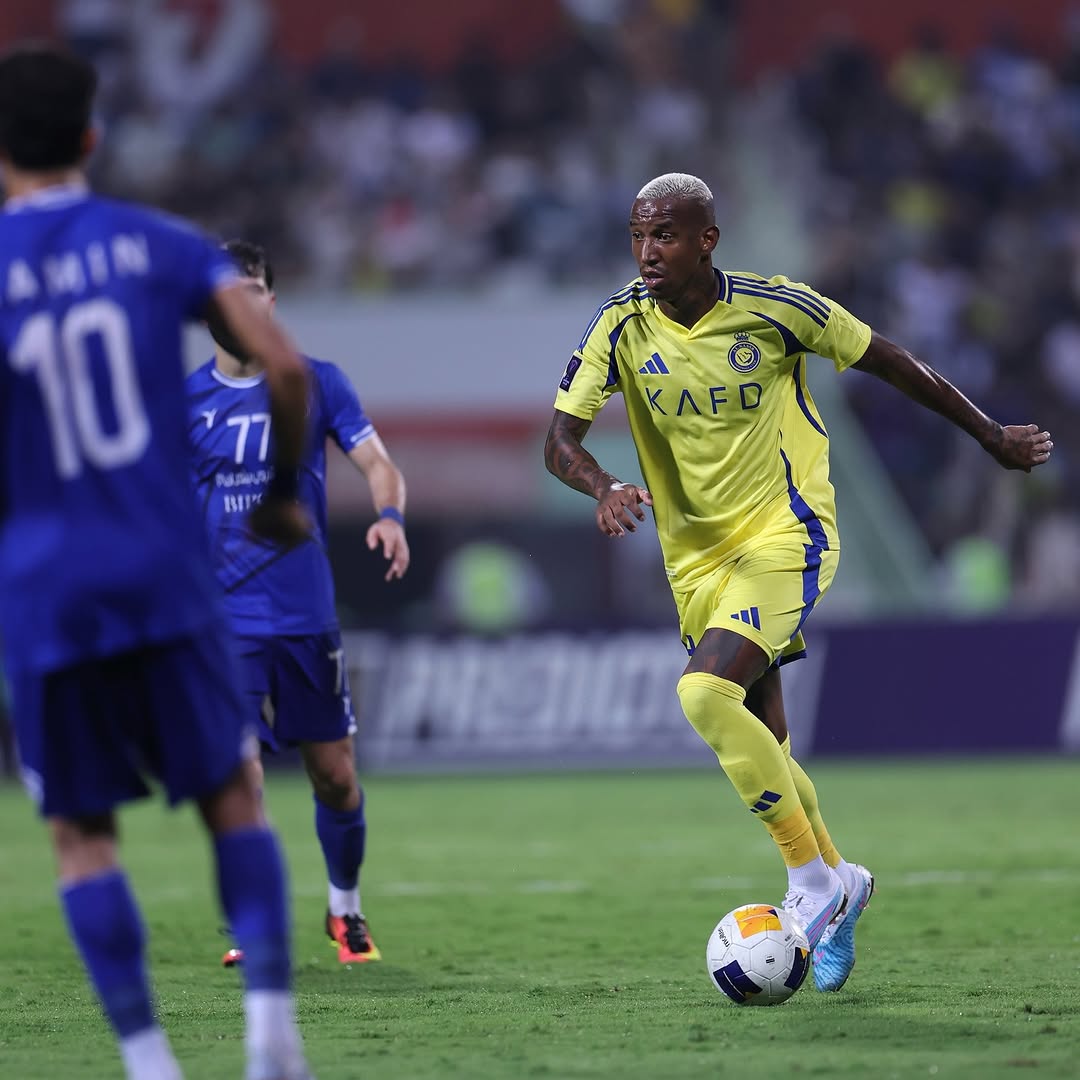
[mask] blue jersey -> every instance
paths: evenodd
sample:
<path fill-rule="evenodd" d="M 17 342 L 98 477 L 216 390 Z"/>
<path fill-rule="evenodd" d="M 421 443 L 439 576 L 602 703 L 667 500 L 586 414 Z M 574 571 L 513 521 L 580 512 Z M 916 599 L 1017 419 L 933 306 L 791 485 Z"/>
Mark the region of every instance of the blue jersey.
<path fill-rule="evenodd" d="M 182 355 L 182 324 L 202 316 L 214 291 L 238 275 L 229 257 L 190 227 L 146 209 L 93 196 L 78 186 L 50 188 L 28 199 L 9 202 L 0 216 L 0 626 L 9 665 L 16 671 L 47 671 L 196 633 L 221 615 L 205 540 L 191 490 Z"/>
<path fill-rule="evenodd" d="M 193 449 L 196 491 L 210 541 L 213 561 L 234 632 L 244 636 L 279 636 L 317 634 L 337 629 L 332 578 L 326 550 L 326 441 L 329 436 L 346 453 L 375 433 L 350 382 L 334 364 L 309 359 L 313 374 L 308 420 L 308 441 L 299 478 L 299 497 L 314 523 L 311 539 L 287 552 L 251 534 L 246 525 L 247 512 L 263 497 L 272 476 L 273 445 L 268 392 L 263 374 L 241 379 L 227 377 L 210 361 L 192 373 L 188 380 L 190 442 Z"/>

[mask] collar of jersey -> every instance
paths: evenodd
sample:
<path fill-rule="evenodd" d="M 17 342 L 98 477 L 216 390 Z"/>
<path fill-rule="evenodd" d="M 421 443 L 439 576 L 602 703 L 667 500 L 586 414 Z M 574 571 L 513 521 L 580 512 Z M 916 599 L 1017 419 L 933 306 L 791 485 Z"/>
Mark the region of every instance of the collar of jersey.
<path fill-rule="evenodd" d="M 658 315 L 662 319 L 684 336 L 688 337 L 700 332 L 705 329 L 721 304 L 727 302 L 729 286 L 727 275 L 714 267 L 714 272 L 718 281 L 718 295 L 717 302 L 699 318 L 693 327 L 688 327 L 665 314 L 658 303 L 654 303 L 654 309 Z"/>
<path fill-rule="evenodd" d="M 245 389 L 259 385 L 265 378 L 265 371 L 260 371 L 255 375 L 243 378 L 230 377 L 219 370 L 216 365 L 211 368 L 211 376 L 222 384 L 231 388 Z"/>
<path fill-rule="evenodd" d="M 50 209 L 87 198 L 90 191 L 84 182 L 74 182 L 49 186 L 27 195 L 11 198 L 6 201 L 3 208 L 5 213 L 25 212 L 29 210 Z"/>

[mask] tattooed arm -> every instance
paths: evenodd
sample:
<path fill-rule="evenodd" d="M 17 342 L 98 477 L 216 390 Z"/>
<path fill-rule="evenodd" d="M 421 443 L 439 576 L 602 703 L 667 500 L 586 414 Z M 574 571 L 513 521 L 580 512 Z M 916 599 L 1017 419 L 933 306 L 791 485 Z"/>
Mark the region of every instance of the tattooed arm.
<path fill-rule="evenodd" d="M 598 528 L 607 536 L 617 537 L 637 530 L 633 519 L 645 521 L 642 505 L 652 506 L 652 496 L 645 488 L 631 484 L 624 484 L 602 468 L 581 444 L 592 423 L 556 409 L 545 443 L 545 461 L 548 471 L 568 486 L 597 500 L 596 520 Z"/>

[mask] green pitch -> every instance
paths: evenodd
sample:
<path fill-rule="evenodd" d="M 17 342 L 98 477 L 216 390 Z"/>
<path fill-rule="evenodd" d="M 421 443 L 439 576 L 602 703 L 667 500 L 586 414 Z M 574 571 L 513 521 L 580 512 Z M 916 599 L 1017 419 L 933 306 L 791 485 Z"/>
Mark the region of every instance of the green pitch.
<path fill-rule="evenodd" d="M 704 971 L 704 943 L 715 922 L 730 908 L 751 901 L 780 902 L 785 877 L 763 829 L 742 810 L 718 771 L 429 778 L 378 778 L 368 781 L 369 850 L 364 880 L 365 909 L 385 958 L 382 963 L 342 969 L 322 933 L 324 886 L 307 791 L 296 777 L 270 776 L 269 803 L 286 842 L 292 872 L 299 1011 L 318 1080 L 462 1078 L 904 1077 L 1076 1077 L 1080 1068 L 1080 784 L 1074 761 L 830 765 L 813 768 L 830 828 L 843 852 L 872 866 L 880 890 L 859 928 L 859 966 L 841 994 L 819 996 L 810 983 L 779 1009 L 736 1008 L 712 989 Z M 120 1062 L 62 928 L 42 835 L 20 790 L 0 789 L 0 1074 L 12 1080 L 117 1078 Z M 125 854 L 149 924 L 153 965 L 163 1019 L 190 1080 L 236 1079 L 243 1072 L 238 974 L 223 969 L 205 844 L 190 815 L 145 805 L 125 816 Z"/>

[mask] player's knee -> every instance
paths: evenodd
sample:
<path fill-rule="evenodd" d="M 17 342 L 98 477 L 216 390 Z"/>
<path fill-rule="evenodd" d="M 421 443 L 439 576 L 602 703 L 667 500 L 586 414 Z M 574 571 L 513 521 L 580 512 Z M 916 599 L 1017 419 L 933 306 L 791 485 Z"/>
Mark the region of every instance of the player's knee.
<path fill-rule="evenodd" d="M 59 875 L 62 880 L 69 882 L 85 879 L 114 868 L 117 863 L 115 818 L 109 814 L 79 819 L 59 818 L 50 818 L 50 831 L 54 850 L 56 854 Z"/>
<path fill-rule="evenodd" d="M 354 768 L 351 762 L 338 763 L 313 773 L 311 777 L 315 795 L 324 805 L 336 810 L 353 810 L 360 804 L 360 792 Z"/>
<path fill-rule="evenodd" d="M 684 674 L 677 684 L 677 690 L 684 713 L 691 724 L 706 743 L 715 750 L 720 746 L 724 730 L 741 714 L 746 691 L 736 683 L 700 672 Z"/>

